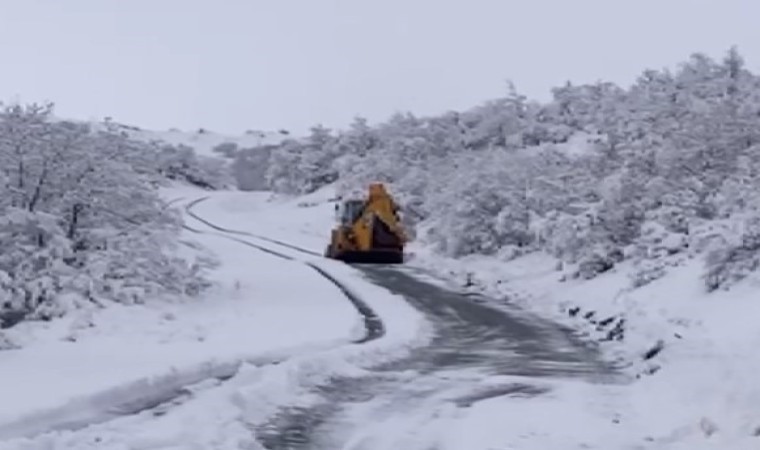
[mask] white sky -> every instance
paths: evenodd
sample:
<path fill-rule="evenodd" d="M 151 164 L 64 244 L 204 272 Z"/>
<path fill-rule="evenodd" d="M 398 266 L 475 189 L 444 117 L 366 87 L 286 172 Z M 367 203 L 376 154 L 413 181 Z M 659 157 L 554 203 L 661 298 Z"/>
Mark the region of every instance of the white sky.
<path fill-rule="evenodd" d="M 566 81 L 591 82 L 601 79 L 629 83 L 645 68 L 673 67 L 697 50 L 719 58 L 731 45 L 737 45 L 752 69 L 760 68 L 760 0 L 117 0 L 0 0 L 0 101 L 55 101 L 59 116 L 98 119 L 111 115 L 115 120 L 155 129 L 204 127 L 234 134 L 249 129 L 286 129 L 299 132 L 318 122 L 331 127 L 343 127 L 357 114 L 376 122 L 401 109 L 422 115 L 467 108 L 504 93 L 507 79 L 514 81 L 519 91 L 533 98 L 548 99 L 549 89 Z"/>

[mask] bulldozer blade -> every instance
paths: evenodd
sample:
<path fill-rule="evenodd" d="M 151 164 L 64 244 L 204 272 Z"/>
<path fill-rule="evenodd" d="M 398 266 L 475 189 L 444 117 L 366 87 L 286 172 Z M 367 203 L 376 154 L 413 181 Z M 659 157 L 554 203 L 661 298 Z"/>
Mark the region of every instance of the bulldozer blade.
<path fill-rule="evenodd" d="M 403 263 L 403 253 L 396 251 L 383 251 L 375 250 L 373 251 L 346 251 L 336 255 L 336 259 L 337 259 L 349 264 L 399 264 Z"/>

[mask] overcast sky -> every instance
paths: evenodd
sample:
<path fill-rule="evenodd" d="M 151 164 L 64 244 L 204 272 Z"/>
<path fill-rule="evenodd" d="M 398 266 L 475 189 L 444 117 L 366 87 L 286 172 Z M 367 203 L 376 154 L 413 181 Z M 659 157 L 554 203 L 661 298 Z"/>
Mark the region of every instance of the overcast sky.
<path fill-rule="evenodd" d="M 550 88 L 565 81 L 592 82 L 600 79 L 629 84 L 645 68 L 673 67 L 697 50 L 719 58 L 731 46 L 736 44 L 753 70 L 760 68 L 760 0 L 21 0 L 0 0 L 0 101 L 55 101 L 59 116 L 97 120 L 110 115 L 116 120 L 155 129 L 204 127 L 234 134 L 249 129 L 288 129 L 299 133 L 316 123 L 342 128 L 357 114 L 376 122 L 401 109 L 422 115 L 466 108 L 503 94 L 510 78 L 521 92 L 534 99 L 547 99 Z"/>

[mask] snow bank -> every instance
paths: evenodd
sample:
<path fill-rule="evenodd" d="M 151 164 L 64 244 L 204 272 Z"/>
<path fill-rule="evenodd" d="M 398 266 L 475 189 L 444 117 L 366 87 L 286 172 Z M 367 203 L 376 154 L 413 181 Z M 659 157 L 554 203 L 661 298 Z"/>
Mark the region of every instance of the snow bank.
<path fill-rule="evenodd" d="M 440 257 L 423 248 L 415 247 L 411 264 L 416 268 L 465 289 L 486 293 L 502 302 L 515 304 L 571 325 L 624 364 L 623 370 L 635 380 L 625 394 L 617 397 L 615 409 L 626 435 L 638 436 L 654 448 L 758 448 L 760 441 L 760 415 L 756 406 L 760 400 L 760 384 L 756 380 L 760 365 L 756 352 L 760 339 L 756 318 L 760 316 L 760 304 L 757 300 L 757 287 L 746 283 L 731 290 L 707 294 L 700 279 L 703 268 L 701 260 L 688 259 L 661 278 L 639 288 L 632 288 L 631 277 L 635 270 L 631 264 L 624 264 L 591 280 L 563 279 L 554 259 L 542 254 L 534 254 L 506 262 L 487 257 L 471 257 L 455 260 Z"/>

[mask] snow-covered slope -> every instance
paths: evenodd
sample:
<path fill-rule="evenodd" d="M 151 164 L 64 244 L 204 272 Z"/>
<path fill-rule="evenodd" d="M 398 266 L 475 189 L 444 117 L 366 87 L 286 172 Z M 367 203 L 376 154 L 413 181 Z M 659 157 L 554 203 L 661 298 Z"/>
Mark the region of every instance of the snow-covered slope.
<path fill-rule="evenodd" d="M 756 380 L 760 365 L 756 350 L 760 344 L 758 286 L 747 281 L 727 291 L 706 294 L 700 279 L 704 262 L 699 258 L 683 260 L 664 277 L 638 288 L 631 288 L 631 279 L 636 269 L 629 262 L 591 280 L 564 279 L 554 259 L 539 253 L 506 262 L 487 257 L 470 257 L 457 260 L 444 258 L 418 246 L 414 246 L 415 257 L 411 263 L 447 277 L 466 289 L 487 293 L 507 303 L 515 303 L 574 327 L 619 360 L 624 370 L 635 379 L 627 391 L 617 419 L 622 433 L 639 436 L 650 444 L 640 448 L 727 449 L 760 449 L 760 415 L 756 407 L 760 397 L 760 384 Z"/>
<path fill-rule="evenodd" d="M 131 138 L 145 142 L 159 141 L 172 145 L 184 145 L 194 148 L 198 155 L 211 156 L 219 156 L 212 151 L 218 145 L 231 142 L 241 148 L 247 148 L 259 146 L 276 144 L 292 136 L 286 131 L 272 132 L 252 130 L 240 135 L 230 135 L 222 134 L 209 130 L 202 130 L 190 131 L 174 129 L 162 131 L 158 130 L 150 130 L 128 125 L 118 124 L 117 127 Z M 102 124 L 94 123 L 95 128 L 103 126 Z"/>

